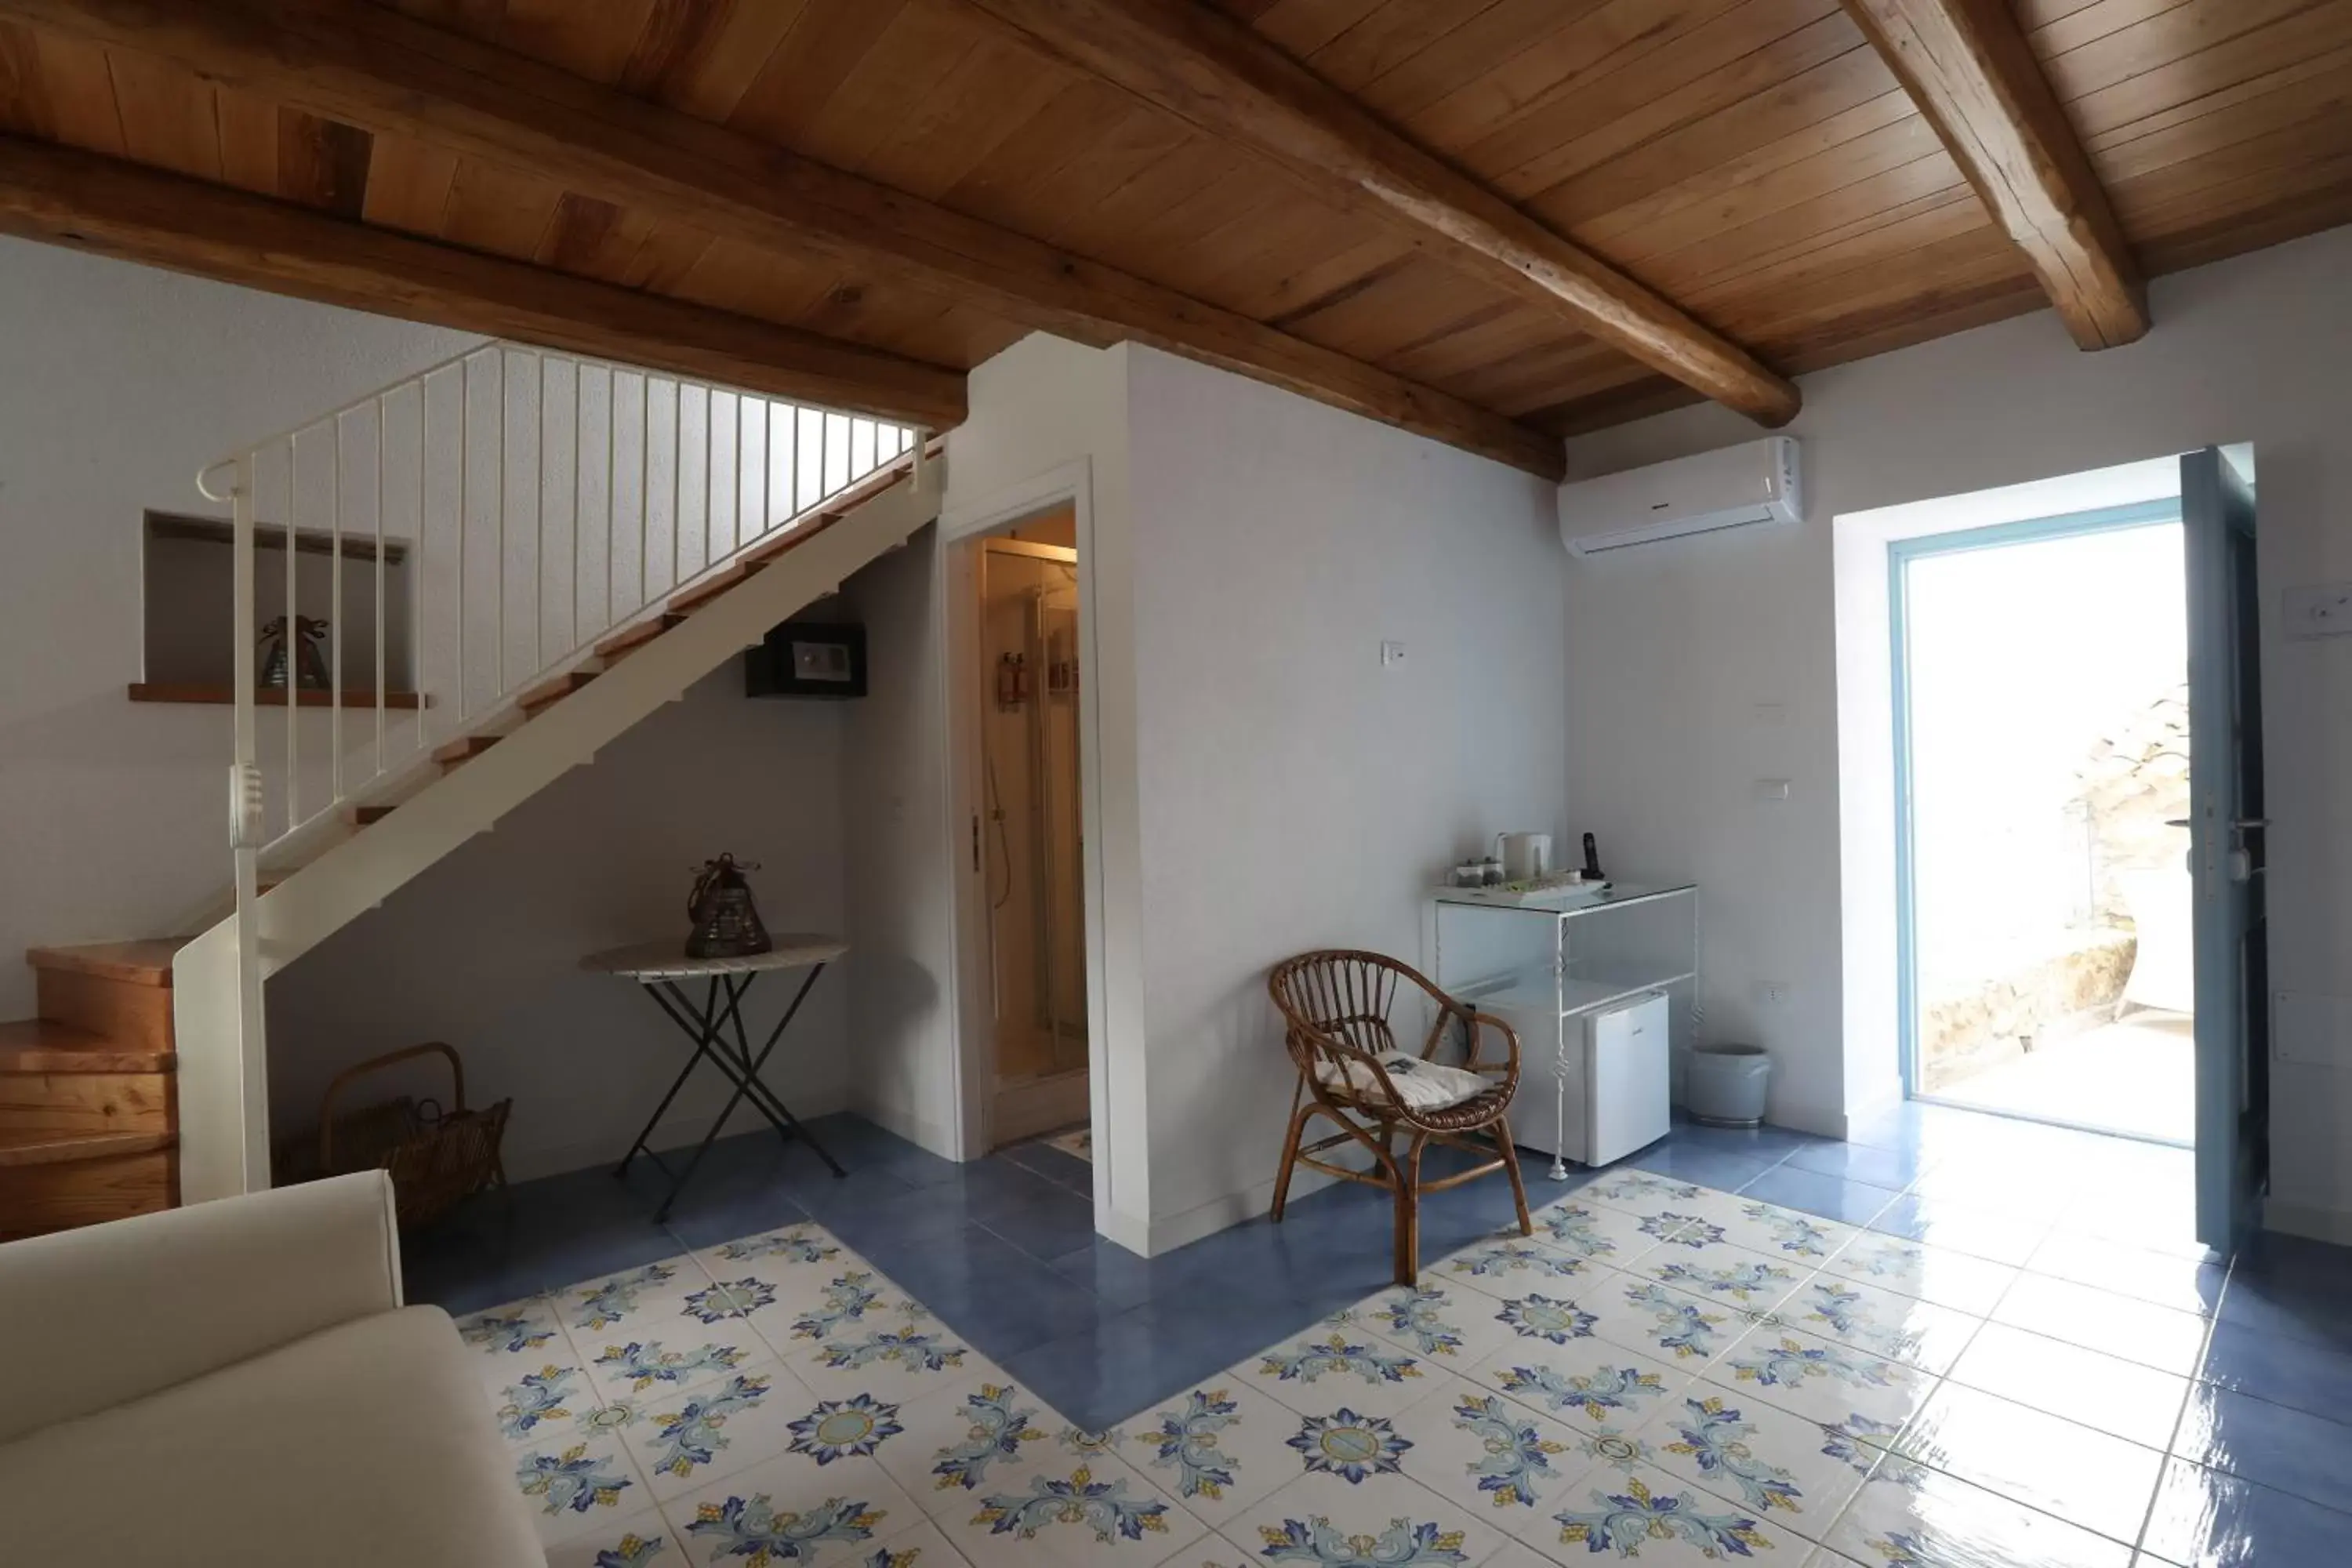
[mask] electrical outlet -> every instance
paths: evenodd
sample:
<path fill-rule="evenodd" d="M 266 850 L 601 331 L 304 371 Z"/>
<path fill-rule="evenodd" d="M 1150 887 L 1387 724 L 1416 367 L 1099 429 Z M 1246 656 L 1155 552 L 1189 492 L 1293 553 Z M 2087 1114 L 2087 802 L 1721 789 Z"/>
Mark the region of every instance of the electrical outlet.
<path fill-rule="evenodd" d="M 2288 587 L 2284 597 L 2284 617 L 2285 635 L 2293 639 L 2352 635 L 2352 584 Z"/>
<path fill-rule="evenodd" d="M 1400 668 L 1405 663 L 1406 645 L 1402 641 L 1383 641 L 1381 645 L 1381 662 L 1384 668 Z"/>

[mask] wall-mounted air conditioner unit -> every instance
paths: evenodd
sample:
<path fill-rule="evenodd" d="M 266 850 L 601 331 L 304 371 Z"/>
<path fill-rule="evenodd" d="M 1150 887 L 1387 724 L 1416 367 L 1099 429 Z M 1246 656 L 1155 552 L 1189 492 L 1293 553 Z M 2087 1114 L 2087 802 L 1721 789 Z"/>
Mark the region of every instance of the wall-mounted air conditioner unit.
<path fill-rule="evenodd" d="M 1803 509 L 1799 443 L 1791 437 L 1778 437 L 1591 479 L 1562 484 L 1557 506 L 1563 542 L 1573 554 L 1585 556 L 1684 536 L 1756 524 L 1799 521 Z"/>

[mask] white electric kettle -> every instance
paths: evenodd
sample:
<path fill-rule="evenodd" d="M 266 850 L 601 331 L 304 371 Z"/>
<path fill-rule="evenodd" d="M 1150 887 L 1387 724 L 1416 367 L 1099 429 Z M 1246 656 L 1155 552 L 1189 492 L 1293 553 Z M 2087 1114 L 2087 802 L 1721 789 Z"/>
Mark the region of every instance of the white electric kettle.
<path fill-rule="evenodd" d="M 1497 854 L 1503 865 L 1504 877 L 1508 881 L 1531 881 L 1548 875 L 1552 870 L 1552 837 L 1547 833 L 1520 832 L 1497 834 L 1496 837 Z"/>

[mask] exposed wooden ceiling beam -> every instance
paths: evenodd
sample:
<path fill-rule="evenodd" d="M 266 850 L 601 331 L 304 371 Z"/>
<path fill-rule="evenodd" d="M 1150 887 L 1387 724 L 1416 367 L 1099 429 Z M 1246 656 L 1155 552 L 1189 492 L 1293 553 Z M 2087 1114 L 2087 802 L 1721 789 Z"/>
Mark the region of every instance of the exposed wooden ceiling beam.
<path fill-rule="evenodd" d="M 2005 0 L 1843 0 L 1845 6 L 1939 135 L 1995 218 L 2021 248 L 2072 336 L 2085 351 L 2115 346 L 2139 339 L 2149 328 L 2144 280 L 2087 154 Z"/>
<path fill-rule="evenodd" d="M 550 179 L 572 191 L 765 249 L 822 254 L 866 280 L 909 286 L 965 301 L 1011 320 L 1096 344 L 1129 339 L 1218 365 L 1554 479 L 1563 473 L 1564 454 L 1555 439 L 1451 395 L 1028 237 L 541 64 L 355 0 L 0 0 L 0 15 L 98 43 L 166 56 L 218 81 L 334 121 L 406 136 Z"/>
<path fill-rule="evenodd" d="M 937 428 L 961 424 L 966 411 L 964 374 L 777 325 L 366 226 L 296 205 L 65 148 L 0 137 L 0 231 L 349 308 L 548 346 Z"/>
<path fill-rule="evenodd" d="M 1053 52 L 1216 135 L 1266 154 L 1345 205 L 1385 220 L 1436 258 L 1540 301 L 1578 327 L 1706 395 L 1774 426 L 1793 418 L 1801 400 L 1795 385 L 1669 300 L 1530 217 L 1505 199 L 1403 137 L 1248 26 L 1195 0 L 962 0 Z"/>

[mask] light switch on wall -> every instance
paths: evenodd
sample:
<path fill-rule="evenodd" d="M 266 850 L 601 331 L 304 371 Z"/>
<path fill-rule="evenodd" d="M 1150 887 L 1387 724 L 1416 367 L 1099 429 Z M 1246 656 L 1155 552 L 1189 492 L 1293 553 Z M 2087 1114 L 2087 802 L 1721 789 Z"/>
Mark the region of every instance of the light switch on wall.
<path fill-rule="evenodd" d="M 1405 662 L 1406 649 L 1403 641 L 1383 641 L 1381 645 L 1381 661 L 1383 668 L 1400 668 Z"/>
<path fill-rule="evenodd" d="M 1774 802 L 1785 802 L 1790 798 L 1791 784 L 1789 779 L 1767 779 L 1755 780 L 1754 790 L 1756 798 L 1760 801 Z"/>
<path fill-rule="evenodd" d="M 2284 614 L 2285 635 L 2291 638 L 2307 638 L 2352 634 L 2352 584 L 2291 587 L 2284 591 Z"/>

